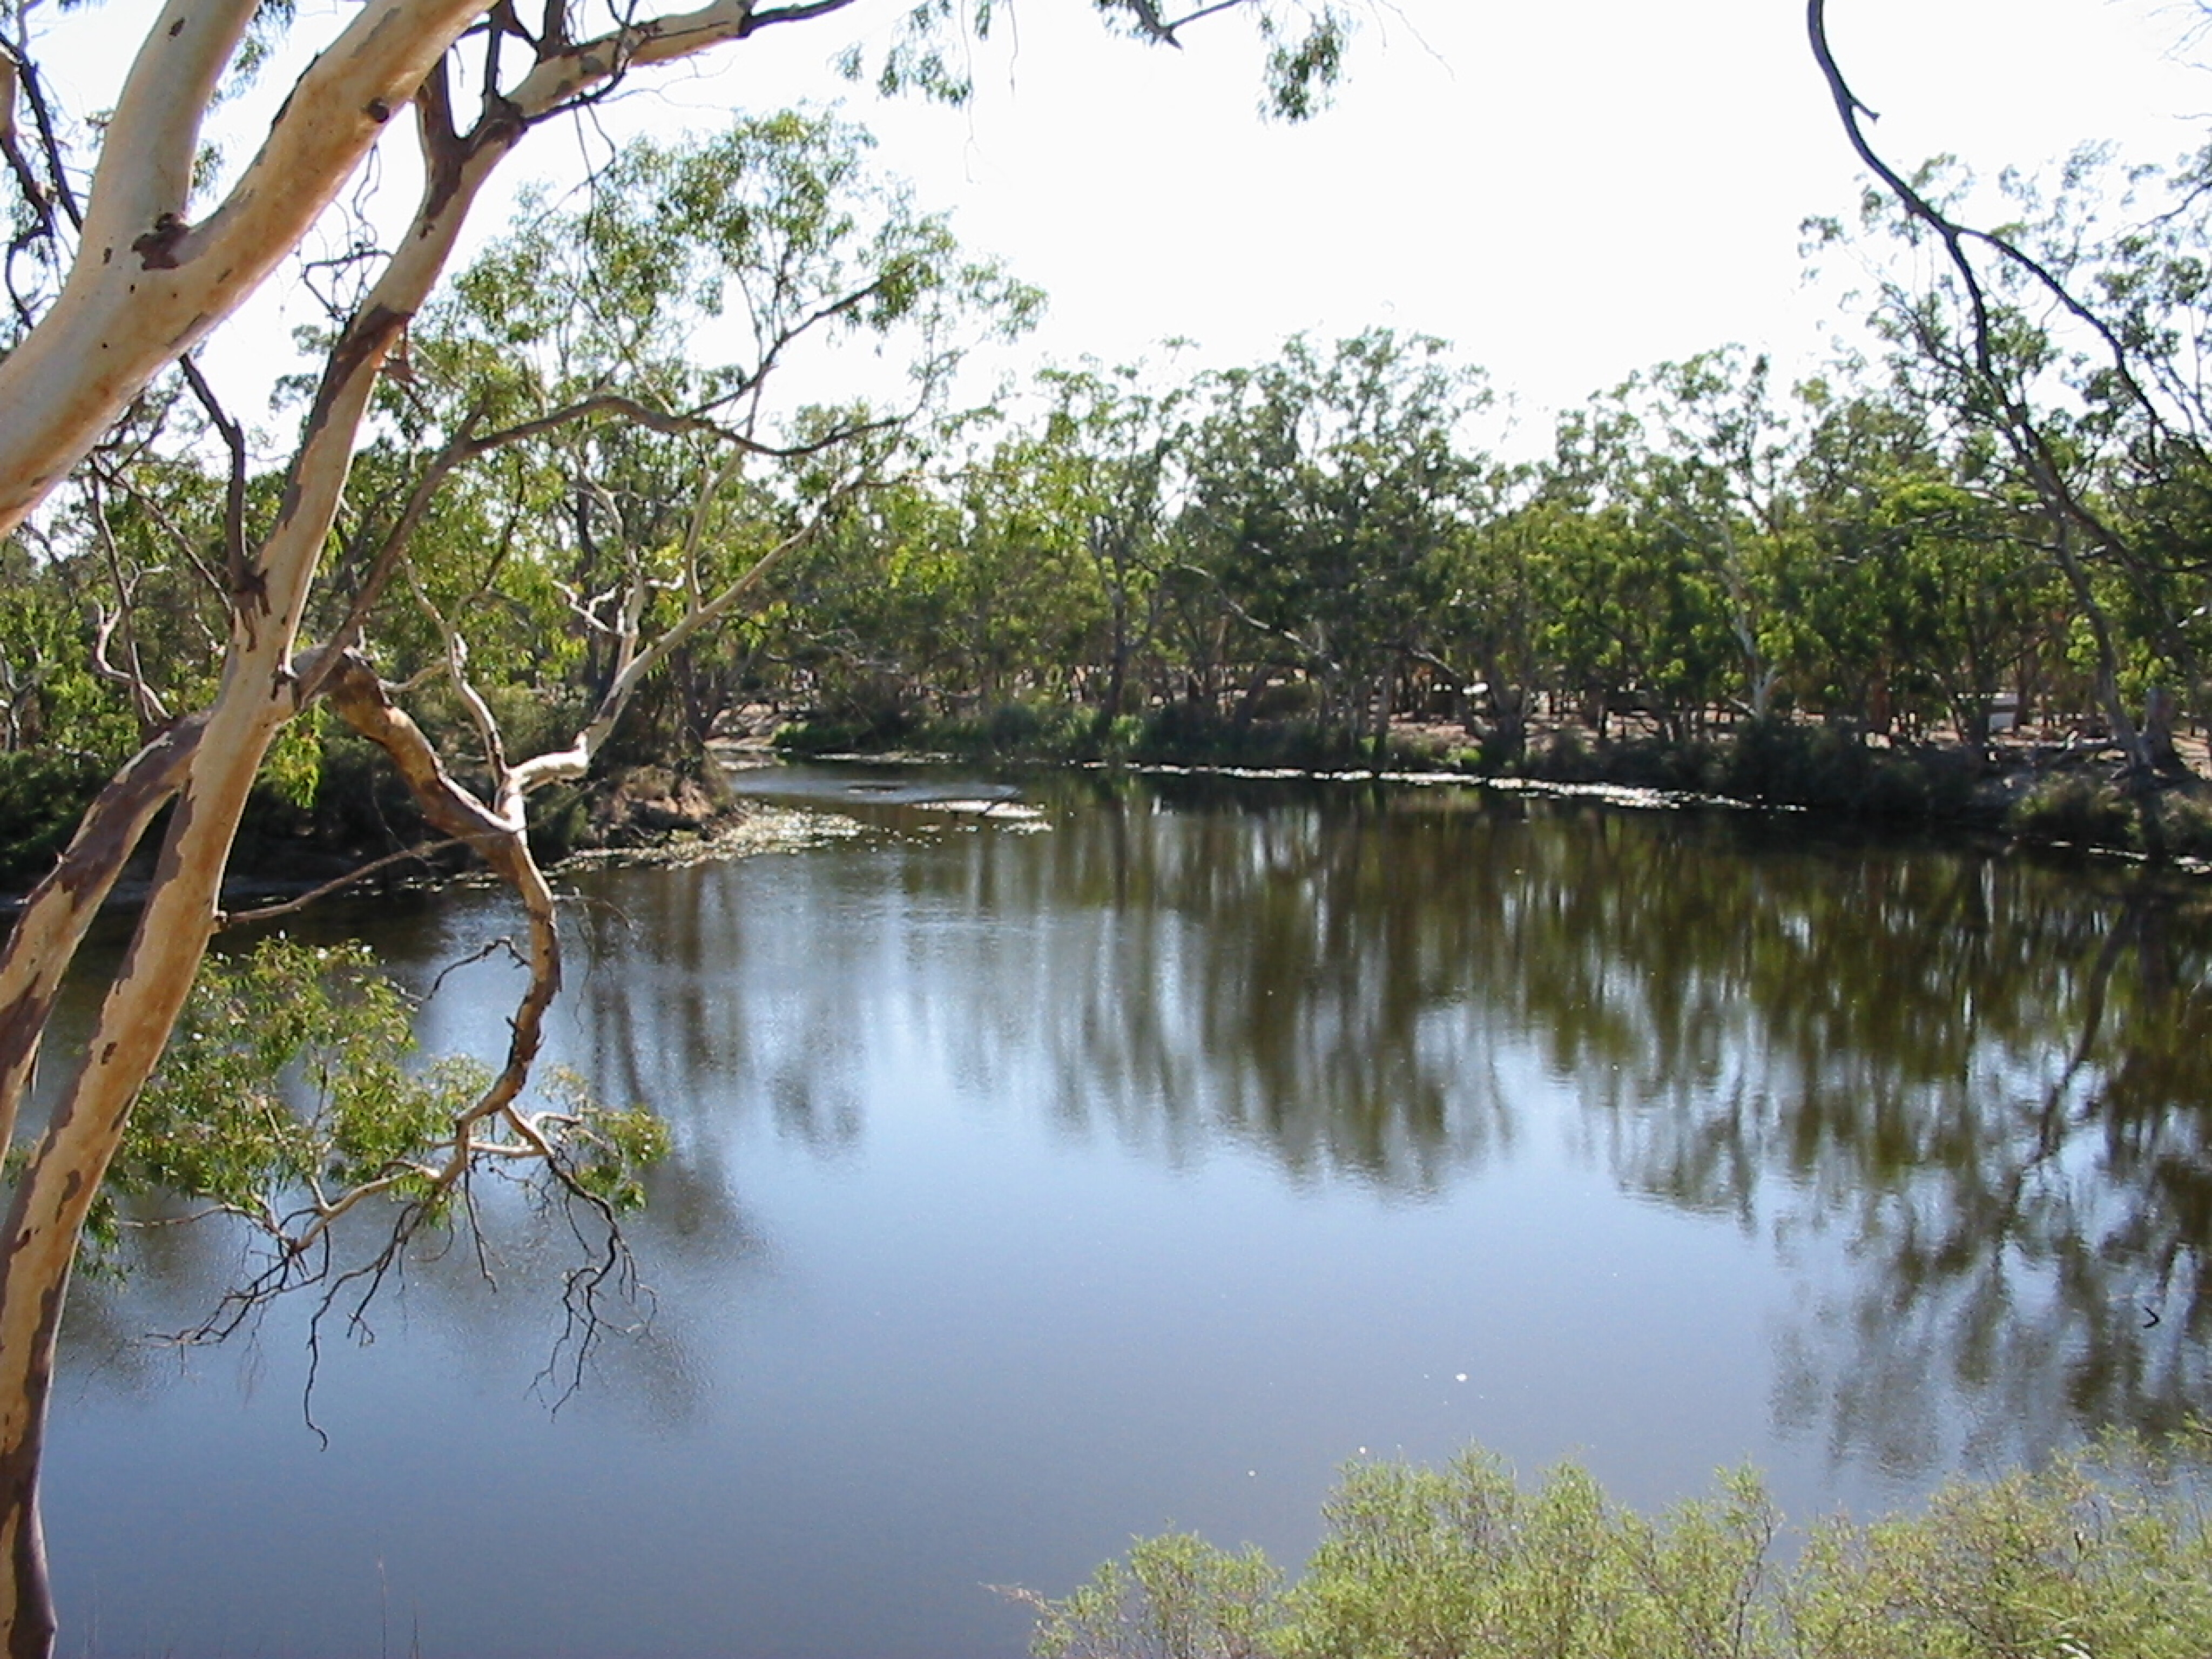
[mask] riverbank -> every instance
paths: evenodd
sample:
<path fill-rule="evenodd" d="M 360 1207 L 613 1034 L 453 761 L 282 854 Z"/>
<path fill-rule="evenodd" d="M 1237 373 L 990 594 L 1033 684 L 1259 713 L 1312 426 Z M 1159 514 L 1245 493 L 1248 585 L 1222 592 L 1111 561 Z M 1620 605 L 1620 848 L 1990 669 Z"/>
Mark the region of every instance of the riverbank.
<path fill-rule="evenodd" d="M 1978 754 L 1954 739 L 1894 744 L 1821 724 L 1777 720 L 1745 724 L 1683 743 L 1638 729 L 1602 737 L 1571 722 L 1536 728 L 1524 753 L 1501 762 L 1453 726 L 1399 723 L 1380 742 L 1359 742 L 1305 722 L 1203 720 L 1180 708 L 1103 730 L 1086 712 L 1011 706 L 987 718 L 914 725 L 896 734 L 862 732 L 830 722 L 782 723 L 771 709 L 736 710 L 705 757 L 714 768 L 632 764 L 531 799 L 531 839 L 542 862 L 692 862 L 806 844 L 837 830 L 810 815 L 735 798 L 723 783 L 728 772 L 793 758 L 941 759 L 987 767 L 1091 766 L 1464 780 L 1507 787 L 1635 792 L 1647 802 L 1712 802 L 1813 812 L 1858 823 L 1992 834 L 2016 842 L 2169 860 L 2186 866 L 2212 864 L 2212 763 L 2200 738 L 2178 742 L 2185 767 L 2160 779 L 2148 816 L 2112 745 L 2056 733 L 2003 734 Z M 315 798 L 305 804 L 258 793 L 238 836 L 225 902 L 234 905 L 295 897 L 335 883 L 375 890 L 448 880 L 470 866 L 464 848 L 430 835 L 398 780 L 376 756 L 333 744 Z M 106 774 L 26 760 L 15 773 L 0 773 L 0 908 L 11 908 L 47 868 Z M 115 902 L 128 906 L 144 885 L 142 872 L 118 883 Z M 156 835 L 139 856 L 149 868 Z"/>
<path fill-rule="evenodd" d="M 241 823 L 224 885 L 223 903 L 234 912 L 340 888 L 358 894 L 443 884 L 472 867 L 466 848 L 429 830 L 400 781 L 378 756 L 333 744 L 314 796 L 305 803 L 258 788 Z M 620 766 L 576 786 L 554 789 L 527 802 L 532 848 L 547 868 L 618 863 L 685 864 L 799 848 L 858 830 L 850 819 L 738 799 L 721 784 L 721 772 L 763 759 L 733 744 L 711 750 L 714 776 L 674 766 Z M 102 768 L 19 768 L 38 787 L 9 789 L 15 775 L 0 769 L 0 912 L 14 910 L 62 850 L 83 810 L 109 776 Z M 110 896 L 109 904 L 126 911 L 143 901 L 161 835 L 158 822 Z"/>
<path fill-rule="evenodd" d="M 2212 860 L 2212 759 L 2202 738 L 2178 740 L 2183 768 L 2160 777 L 2148 804 L 2130 791 L 2117 746 L 2056 731 L 1999 734 L 1978 752 L 1948 733 L 1915 743 L 1895 743 L 1828 725 L 1779 719 L 1744 723 L 1682 742 L 1635 726 L 1603 736 L 1571 720 L 1533 726 L 1522 753 L 1501 758 L 1455 725 L 1396 723 L 1380 741 L 1358 741 L 1304 721 L 1238 721 L 1201 715 L 1180 706 L 1103 729 L 1086 712 L 1011 705 L 988 716 L 916 724 L 895 733 L 860 732 L 845 724 L 805 720 L 776 727 L 764 711 L 741 711 L 734 724 L 755 751 L 769 744 L 792 757 L 935 756 L 980 765 L 1133 765 L 1460 776 L 1509 786 L 1547 785 L 1657 792 L 1667 796 L 1812 811 L 1868 823 L 1967 830 L 2033 844 L 2076 847 L 2186 861 Z"/>

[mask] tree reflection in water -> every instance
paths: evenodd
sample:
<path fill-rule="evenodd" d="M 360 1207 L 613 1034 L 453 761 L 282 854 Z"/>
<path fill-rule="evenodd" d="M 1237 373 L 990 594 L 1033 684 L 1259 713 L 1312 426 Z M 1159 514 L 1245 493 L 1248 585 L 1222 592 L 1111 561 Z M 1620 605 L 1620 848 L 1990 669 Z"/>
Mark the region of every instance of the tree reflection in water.
<path fill-rule="evenodd" d="M 2212 1406 L 2206 1361 L 2212 1158 L 2207 1141 L 2204 898 L 2195 888 L 2137 870 L 1822 835 L 1787 817 L 1634 812 L 1450 790 L 1238 786 L 1166 780 L 1062 785 L 1052 835 L 918 836 L 836 858 L 830 890 L 779 899 L 763 883 L 741 915 L 700 875 L 662 882 L 634 935 L 669 976 L 648 989 L 615 975 L 585 988 L 598 1052 L 618 1060 L 647 996 L 700 1089 L 756 1074 L 791 1132 L 835 1149 L 864 1131 L 846 1060 L 891 996 L 908 1030 L 941 1036 L 980 1094 L 1047 1109 L 1064 1131 L 1181 1162 L 1226 1139 L 1261 1150 L 1294 1182 L 1353 1179 L 1389 1197 L 1439 1194 L 1529 1133 L 1500 1054 L 1533 1049 L 1580 1100 L 1579 1136 L 1626 1189 L 1765 1235 L 1807 1277 L 1775 1392 L 1780 1421 L 1900 1474 L 2018 1455 L 2104 1424 L 2159 1430 Z M 715 969 L 790 927 L 805 928 L 804 975 L 779 948 L 774 983 Z"/>
<path fill-rule="evenodd" d="M 671 1115 L 677 1146 L 634 1231 L 641 1257 L 763 1267 L 769 1250 L 746 1223 L 740 1130 L 760 1127 L 828 1160 L 858 1156 L 905 1052 L 951 1073 L 978 1111 L 1041 1114 L 1056 1134 L 1182 1166 L 1230 1146 L 1250 1150 L 1295 1183 L 1358 1185 L 1389 1203 L 1440 1199 L 1540 1133 L 1528 1056 L 1575 1102 L 1566 1129 L 1625 1191 L 1764 1238 L 1802 1279 L 1774 1385 L 1778 1423 L 1900 1476 L 2018 1456 L 2107 1424 L 2156 1431 L 2212 1407 L 2204 1346 L 2211 1328 L 2206 902 L 2197 890 L 2135 870 L 1820 835 L 1801 821 L 1744 814 L 1649 813 L 1441 789 L 1059 779 L 1043 789 L 1055 828 L 1033 836 L 886 811 L 873 838 L 733 866 L 598 872 L 575 880 L 576 969 L 557 1040 L 605 1098 L 648 1100 Z M 219 1250 L 161 1243 L 151 1280 L 202 1289 L 221 1279 Z M 663 1392 L 688 1374 L 680 1311 L 660 1328 L 665 1355 L 608 1356 Z M 434 1003 L 426 1049 L 455 1047 Z M 433 1296 L 461 1263 L 416 1273 Z"/>

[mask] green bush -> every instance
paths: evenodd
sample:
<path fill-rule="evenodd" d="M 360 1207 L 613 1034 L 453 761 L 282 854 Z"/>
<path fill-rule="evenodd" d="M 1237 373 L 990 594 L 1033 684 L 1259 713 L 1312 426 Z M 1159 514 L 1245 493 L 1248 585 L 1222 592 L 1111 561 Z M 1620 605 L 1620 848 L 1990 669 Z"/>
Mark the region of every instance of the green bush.
<path fill-rule="evenodd" d="M 456 1139 L 460 1117 L 477 1106 L 492 1073 L 466 1056 L 415 1063 L 414 1000 L 386 976 L 366 945 L 309 945 L 276 933 L 245 950 L 205 956 L 174 1030 L 130 1118 L 125 1139 L 87 1226 L 98 1261 L 112 1270 L 131 1205 L 150 1196 L 217 1207 L 285 1240 L 283 1260 L 298 1259 L 292 1244 L 346 1191 L 366 1187 L 423 1206 L 430 1219 L 474 1226 L 475 1209 L 444 1170 L 462 1153 Z M 562 1179 L 616 1209 L 642 1202 L 641 1171 L 668 1152 L 665 1125 L 639 1109 L 608 1109 L 574 1074 L 555 1068 L 533 1085 L 552 1109 L 532 1117 L 552 1154 L 542 1162 L 495 1124 L 477 1123 L 473 1145 L 491 1147 L 504 1173 L 545 1182 L 557 1168 Z"/>
<path fill-rule="evenodd" d="M 1966 809 L 1975 784 L 1972 758 L 1960 750 L 1886 750 L 1869 747 L 1854 732 L 1838 726 L 1773 718 L 1745 724 L 1717 773 L 1715 787 L 1736 799 L 1842 811 L 1863 817 L 1910 820 L 1954 815 Z"/>
<path fill-rule="evenodd" d="M 1267 1626 L 1279 1616 L 1279 1573 L 1256 1548 L 1231 1555 L 1192 1534 L 1178 1534 L 1137 1541 L 1124 1562 L 1109 1562 L 1064 1602 L 1016 1593 L 1039 1612 L 1033 1650 L 1043 1659 L 1255 1659 L 1269 1650 L 1264 1644 Z"/>
<path fill-rule="evenodd" d="M 527 798 L 525 803 L 528 842 L 533 856 L 544 864 L 557 863 L 591 842 L 592 792 L 580 784 L 557 785 Z"/>
<path fill-rule="evenodd" d="M 781 727 L 775 732 L 772 742 L 780 752 L 801 757 L 848 752 L 865 752 L 890 747 L 907 732 L 904 722 L 888 723 L 868 715 L 813 713 Z"/>
<path fill-rule="evenodd" d="M 2006 828 L 2022 837 L 2092 846 L 2130 847 L 2136 843 L 2136 813 L 2109 779 L 2084 770 L 2055 774 L 2037 784 L 2010 808 Z"/>
<path fill-rule="evenodd" d="M 1553 732 L 1544 750 L 1528 755 L 1521 769 L 1528 775 L 1559 782 L 1589 781 L 1596 775 L 1597 767 L 1580 728 L 1564 726 Z"/>
<path fill-rule="evenodd" d="M 70 840 L 86 808 L 113 775 L 109 763 L 88 757 L 11 751 L 0 753 L 0 890 L 23 891 L 46 875 Z"/>
<path fill-rule="evenodd" d="M 2212 860 L 2212 802 L 2196 795 L 2175 793 L 2166 796 L 2162 804 L 2165 836 L 2168 850 L 2175 855 L 2200 860 Z"/>
<path fill-rule="evenodd" d="M 1048 759 L 1090 758 L 1101 744 L 1096 714 L 1074 705 L 1012 701 L 976 714 L 924 723 L 915 735 L 918 745 L 925 749 L 977 758 Z"/>
<path fill-rule="evenodd" d="M 1496 1457 L 1472 1450 L 1440 1470 L 1385 1462 L 1352 1465 L 1325 1508 L 1326 1535 L 1301 1578 L 1288 1586 L 1256 1550 L 1231 1555 L 1185 1534 L 1143 1541 L 1066 1600 L 1025 1597 L 1040 1612 L 1033 1650 L 1046 1659 L 2197 1659 L 2212 1651 L 2212 1531 L 2195 1477 L 2120 1441 L 2094 1453 L 2061 1456 L 2042 1471 L 1945 1486 L 1921 1512 L 1861 1526 L 1840 1520 L 1820 1524 L 1796 1553 L 1776 1547 L 1782 1521 L 1749 1471 L 1723 1475 L 1716 1493 L 1648 1518 L 1611 1504 L 1585 1471 L 1565 1464 L 1525 1489 Z M 2184 1438 L 2197 1458 L 2208 1449 L 2201 1426 Z"/>
<path fill-rule="evenodd" d="M 1370 763 L 1374 757 L 1354 742 L 1347 731 L 1310 719 L 1240 720 L 1203 705 L 1173 701 L 1150 712 L 1134 753 L 1137 758 L 1149 762 L 1190 764 L 1220 764 L 1320 769 Z"/>
<path fill-rule="evenodd" d="M 1251 701 L 1249 717 L 1252 720 L 1268 721 L 1313 718 L 1320 713 L 1324 700 L 1321 685 L 1312 680 L 1297 679 L 1271 683 Z"/>
<path fill-rule="evenodd" d="M 320 878 L 390 851 L 435 838 L 405 783 L 380 748 L 349 732 L 335 730 L 320 738 L 312 776 L 313 788 L 287 793 L 264 780 L 257 784 L 241 819 L 231 862 L 233 872 Z"/>

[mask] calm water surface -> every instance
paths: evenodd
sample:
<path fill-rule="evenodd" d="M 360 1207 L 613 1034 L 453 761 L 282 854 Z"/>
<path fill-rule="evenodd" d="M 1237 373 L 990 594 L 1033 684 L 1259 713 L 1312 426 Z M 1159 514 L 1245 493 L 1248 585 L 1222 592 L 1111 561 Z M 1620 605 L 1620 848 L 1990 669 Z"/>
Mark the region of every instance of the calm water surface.
<path fill-rule="evenodd" d="M 556 1221 L 494 1205 L 495 1289 L 467 1252 L 419 1264 L 374 1313 L 374 1342 L 331 1346 L 305 1422 L 302 1318 L 281 1311 L 252 1340 L 186 1355 L 133 1340 L 197 1319 L 239 1265 L 237 1243 L 210 1231 L 155 1235 L 130 1285 L 82 1287 L 58 1405 L 48 1516 L 73 1654 L 1014 1656 L 1027 1624 L 992 1584 L 1063 1591 L 1135 1534 L 1179 1525 L 1298 1559 L 1335 1468 L 1364 1455 L 1438 1459 L 1477 1439 L 1530 1471 L 1572 1454 L 1638 1504 L 1692 1495 L 1717 1466 L 1756 1462 L 1793 1514 L 1906 1502 L 1953 1468 L 1998 1467 L 2108 1423 L 2154 1427 L 2212 1404 L 2206 904 L 2127 871 L 1823 838 L 1798 820 L 1649 813 L 1438 790 L 1057 780 L 1028 789 L 1044 825 L 916 804 L 915 775 L 774 774 L 756 787 L 854 806 L 861 834 L 730 865 L 571 877 L 571 986 L 554 1022 L 555 1060 L 668 1115 L 677 1144 L 633 1232 L 652 1318 L 601 1354 L 557 1414 L 543 1376 L 561 1328 L 555 1285 L 575 1246 Z M 317 927 L 364 933 L 417 986 L 515 925 L 497 892 L 466 890 L 329 913 Z M 447 976 L 426 1009 L 425 1049 L 495 1053 L 514 975 L 490 961 Z"/>

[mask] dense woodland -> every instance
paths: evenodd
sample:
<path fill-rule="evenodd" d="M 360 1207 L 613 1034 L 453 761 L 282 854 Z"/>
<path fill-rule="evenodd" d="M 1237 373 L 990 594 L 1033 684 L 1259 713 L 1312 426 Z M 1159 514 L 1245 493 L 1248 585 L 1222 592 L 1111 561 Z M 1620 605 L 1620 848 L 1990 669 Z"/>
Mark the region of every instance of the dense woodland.
<path fill-rule="evenodd" d="M 2204 720 L 2212 488 L 2203 363 L 2209 156 L 2163 176 L 2082 157 L 2048 188 L 2007 181 L 2014 221 L 1979 265 L 1948 261 L 1946 201 L 1973 184 L 1936 166 L 1897 196 L 1869 195 L 1862 223 L 1810 225 L 1811 257 L 1861 276 L 1867 349 L 1796 385 L 1735 346 L 1642 369 L 1559 419 L 1547 453 L 1500 459 L 1509 398 L 1443 341 L 1377 328 L 1346 341 L 1289 340 L 1273 361 L 1231 370 L 1090 364 L 1048 368 L 981 409 L 955 398 L 963 347 L 1022 328 L 1042 297 L 967 252 L 873 163 L 865 133 L 822 117 L 784 113 L 707 138 L 624 151 L 583 204 L 530 202 L 514 228 L 413 322 L 345 495 L 309 634 L 357 624 L 374 663 L 460 750 L 530 747 L 575 726 L 647 653 L 613 755 L 681 760 L 740 706 L 777 710 L 815 748 L 921 739 L 1091 755 L 1337 758 L 1407 718 L 1464 727 L 1468 764 L 1528 765 L 1532 743 L 1691 742 L 1747 720 L 1814 722 L 1853 746 L 1955 741 L 1977 759 L 2007 716 L 2171 770 L 2171 730 Z M 200 382 L 173 376 L 149 391 L 47 513 L 9 542 L 0 605 L 0 729 L 18 808 L 18 874 L 33 873 L 66 816 L 29 810 L 56 777 L 88 787 L 212 683 L 226 617 L 225 547 L 252 544 L 276 510 L 283 471 Z M 810 370 L 845 341 L 906 366 L 872 402 L 808 403 Z M 303 718 L 273 751 L 268 789 L 309 801 L 336 728 Z"/>

